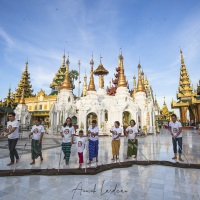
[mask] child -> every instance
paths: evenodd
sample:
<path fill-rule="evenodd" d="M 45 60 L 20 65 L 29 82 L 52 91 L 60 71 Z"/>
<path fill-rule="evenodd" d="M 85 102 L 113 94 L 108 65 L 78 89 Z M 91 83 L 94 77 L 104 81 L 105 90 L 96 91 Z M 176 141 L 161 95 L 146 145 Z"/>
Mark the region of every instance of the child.
<path fill-rule="evenodd" d="M 83 138 L 83 132 L 81 129 L 79 132 L 79 137 L 76 138 L 77 148 L 79 159 L 79 169 L 81 169 L 82 165 L 83 161 L 84 163 L 83 158 L 83 152 L 85 148 L 86 142 L 85 138 Z"/>

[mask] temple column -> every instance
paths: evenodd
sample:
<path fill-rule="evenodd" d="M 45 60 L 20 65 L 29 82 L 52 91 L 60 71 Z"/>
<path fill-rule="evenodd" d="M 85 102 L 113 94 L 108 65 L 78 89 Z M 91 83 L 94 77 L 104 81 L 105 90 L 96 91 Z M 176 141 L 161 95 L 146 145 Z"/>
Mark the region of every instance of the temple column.
<path fill-rule="evenodd" d="M 200 120 L 200 104 L 197 104 L 197 121 L 199 124 Z"/>
<path fill-rule="evenodd" d="M 180 107 L 180 119 L 182 123 L 185 123 L 187 120 L 186 116 L 187 108 L 188 107 Z M 190 118 L 190 120 L 191 120 L 191 119 Z"/>

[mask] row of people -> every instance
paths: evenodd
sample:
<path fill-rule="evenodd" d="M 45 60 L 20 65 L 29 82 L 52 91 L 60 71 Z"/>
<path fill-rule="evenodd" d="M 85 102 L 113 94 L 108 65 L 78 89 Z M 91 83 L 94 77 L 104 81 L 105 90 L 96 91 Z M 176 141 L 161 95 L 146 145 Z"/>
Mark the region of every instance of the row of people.
<path fill-rule="evenodd" d="M 69 116 L 61 129 L 60 134 L 62 138 L 62 150 L 64 154 L 64 158 L 66 165 L 68 165 L 71 153 L 71 147 L 74 142 L 77 144 L 77 147 L 79 159 L 79 167 L 81 167 L 83 160 L 83 152 L 85 148 L 86 144 L 86 140 L 83 136 L 83 132 L 81 129 L 79 132 L 79 136 L 75 138 L 75 131 L 72 125 L 72 121 Z M 9 122 L 7 123 L 6 134 L 0 137 L 1 138 L 8 137 L 8 142 L 10 154 L 10 163 L 8 163 L 8 166 L 13 165 L 14 163 L 19 161 L 19 157 L 18 153 L 16 149 L 16 145 L 19 137 L 19 122 L 15 118 L 15 113 L 9 113 Z M 40 123 L 40 118 L 35 118 L 35 124 L 32 128 L 29 137 L 31 137 L 32 135 L 31 148 L 32 162 L 29 164 L 35 164 L 35 161 L 39 156 L 41 161 L 43 161 L 42 152 L 42 141 L 44 133 L 44 127 Z M 95 157 L 98 163 L 99 138 L 99 129 L 96 120 L 92 120 L 92 125 L 88 129 L 87 135 L 89 138 L 88 150 L 89 150 L 89 165 L 92 161 Z M 133 154 L 136 159 L 137 155 L 138 142 L 137 137 L 138 130 L 134 120 L 130 120 L 130 126 L 126 128 L 125 134 L 128 139 L 127 158 L 131 157 Z M 175 155 L 173 159 L 177 159 L 177 151 L 176 144 L 178 141 L 179 149 L 179 160 L 183 160 L 181 159 L 182 149 L 182 131 L 181 124 L 176 121 L 176 116 L 172 114 L 172 121 L 170 124 L 171 127 L 170 132 L 172 136 L 173 147 Z M 122 131 L 119 121 L 115 121 L 114 126 L 110 131 L 112 135 L 112 153 L 113 157 L 112 160 L 118 159 L 120 147 L 120 138 Z"/>

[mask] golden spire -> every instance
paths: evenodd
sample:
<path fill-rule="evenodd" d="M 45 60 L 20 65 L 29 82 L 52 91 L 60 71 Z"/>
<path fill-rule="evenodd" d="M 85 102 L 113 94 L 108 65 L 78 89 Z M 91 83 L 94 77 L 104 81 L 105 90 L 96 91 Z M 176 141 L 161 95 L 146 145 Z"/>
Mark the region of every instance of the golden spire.
<path fill-rule="evenodd" d="M 141 71 L 141 66 L 139 62 L 138 67 L 138 79 L 137 92 L 145 92 L 144 85 L 142 84 Z"/>
<path fill-rule="evenodd" d="M 19 100 L 19 104 L 25 104 L 25 100 L 24 95 L 25 97 L 24 93 L 24 89 L 23 89 L 20 101 Z"/>
<path fill-rule="evenodd" d="M 92 53 L 92 58 L 90 62 L 91 68 L 90 75 L 90 79 L 88 87 L 88 91 L 96 91 L 94 82 L 93 69 L 94 63 L 93 59 L 93 55 Z"/>
<path fill-rule="evenodd" d="M 164 104 L 162 105 L 166 105 L 166 101 L 164 96 Z"/>
<path fill-rule="evenodd" d="M 180 48 L 181 62 L 180 77 L 179 81 L 179 85 L 178 89 L 177 98 L 179 99 L 187 97 L 187 98 L 192 96 L 193 94 L 193 86 L 191 86 L 191 82 L 185 65 L 184 60 L 183 53 L 181 49 Z"/>
<path fill-rule="evenodd" d="M 63 89 L 72 90 L 72 85 L 70 81 L 69 74 L 69 66 L 70 62 L 69 61 L 69 55 L 66 62 L 66 69 L 64 81 L 63 80 L 62 85 L 60 89 L 61 91 Z"/>
<path fill-rule="evenodd" d="M 120 68 L 118 82 L 118 87 L 127 87 L 127 84 L 124 73 L 123 59 L 122 52 L 119 56 L 119 70 Z"/>
<path fill-rule="evenodd" d="M 84 77 L 83 90 L 82 95 L 85 96 L 86 96 L 87 92 L 87 78 L 86 71 Z"/>

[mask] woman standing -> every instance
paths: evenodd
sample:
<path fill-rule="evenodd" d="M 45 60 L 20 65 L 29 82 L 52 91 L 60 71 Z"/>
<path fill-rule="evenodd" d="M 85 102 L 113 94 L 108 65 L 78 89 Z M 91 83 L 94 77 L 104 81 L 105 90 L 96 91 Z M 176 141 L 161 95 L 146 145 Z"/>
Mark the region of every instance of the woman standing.
<path fill-rule="evenodd" d="M 60 133 L 63 139 L 62 140 L 62 150 L 64 154 L 64 157 L 66 165 L 70 164 L 69 163 L 70 156 L 71 152 L 71 145 L 73 144 L 75 132 L 74 127 L 72 125 L 72 120 L 69 116 L 66 120 L 66 121 L 62 127 L 61 131 Z"/>
<path fill-rule="evenodd" d="M 98 162 L 98 149 L 99 139 L 98 141 L 99 127 L 97 126 L 97 122 L 98 121 L 94 120 L 92 121 L 92 125 L 90 125 L 88 129 L 89 141 L 89 163 L 87 164 L 91 164 L 91 161 L 94 160 L 92 159 L 96 157 L 96 162 Z"/>
<path fill-rule="evenodd" d="M 137 150 L 138 140 L 136 139 L 138 131 L 136 126 L 134 125 L 136 124 L 135 121 L 136 120 L 131 120 L 130 123 L 130 127 L 129 125 L 126 129 L 126 137 L 128 137 L 128 142 L 127 157 L 126 156 L 127 160 L 129 156 L 130 158 L 133 154 L 135 159 L 137 156 Z"/>
<path fill-rule="evenodd" d="M 122 133 L 122 129 L 118 126 L 120 126 L 120 122 L 119 121 L 115 121 L 114 125 L 114 129 L 113 127 L 110 131 L 112 134 L 112 152 L 113 156 L 112 160 L 114 160 L 115 155 L 117 160 L 118 159 L 120 146 L 120 137 Z"/>
<path fill-rule="evenodd" d="M 35 122 L 34 120 L 35 126 L 34 124 L 29 135 L 29 139 L 30 138 L 32 134 L 32 137 L 31 146 L 32 162 L 30 163 L 31 165 L 35 164 L 35 158 L 36 160 L 39 156 L 40 158 L 40 160 L 43 161 L 42 152 L 42 140 L 44 133 L 44 127 L 40 124 L 40 120 L 39 118 L 35 118 Z"/>

